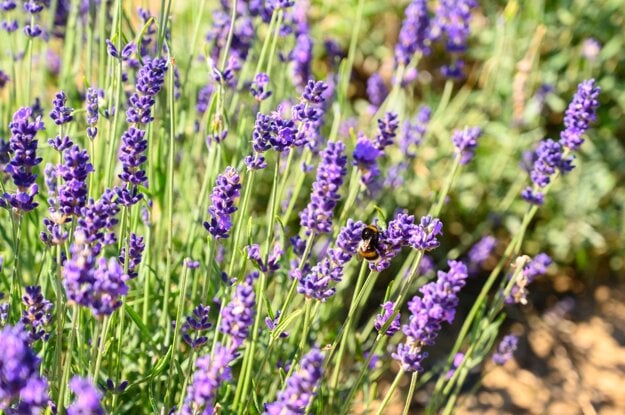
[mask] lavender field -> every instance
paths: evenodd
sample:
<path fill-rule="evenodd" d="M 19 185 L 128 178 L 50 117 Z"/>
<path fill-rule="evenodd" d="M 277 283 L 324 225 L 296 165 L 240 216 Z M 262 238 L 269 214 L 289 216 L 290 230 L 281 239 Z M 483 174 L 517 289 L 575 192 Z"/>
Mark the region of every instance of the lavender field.
<path fill-rule="evenodd" d="M 625 187 L 625 32 L 624 0 L 534 2 L 459 0 L 412 1 L 226 0 L 0 0 L 0 175 L 0 414 L 283 414 L 620 413 L 625 407 L 618 394 L 625 365 Z M 604 359 L 586 354 L 600 348 Z"/>

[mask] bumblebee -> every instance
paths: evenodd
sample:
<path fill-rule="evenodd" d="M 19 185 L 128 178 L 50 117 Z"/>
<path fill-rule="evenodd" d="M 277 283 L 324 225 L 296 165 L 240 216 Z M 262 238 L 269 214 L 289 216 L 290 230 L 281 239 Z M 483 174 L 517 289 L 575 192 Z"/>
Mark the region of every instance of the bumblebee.
<path fill-rule="evenodd" d="M 378 260 L 380 257 L 379 236 L 380 232 L 378 228 L 374 225 L 367 225 L 363 230 L 361 234 L 361 240 L 358 246 L 357 253 L 363 258 L 368 261 L 372 262 Z"/>

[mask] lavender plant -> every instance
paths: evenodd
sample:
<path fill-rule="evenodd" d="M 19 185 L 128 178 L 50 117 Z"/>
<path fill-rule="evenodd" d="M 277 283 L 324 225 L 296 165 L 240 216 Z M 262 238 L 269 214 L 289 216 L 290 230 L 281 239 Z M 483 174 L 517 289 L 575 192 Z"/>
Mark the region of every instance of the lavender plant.
<path fill-rule="evenodd" d="M 489 57 L 491 40 L 478 34 L 510 24 L 510 11 L 472 1 L 411 1 L 397 16 L 397 39 L 375 21 L 391 8 L 372 9 L 362 0 L 340 13 L 325 3 L 284 0 L 180 4 L 167 0 L 143 10 L 137 1 L 4 1 L 0 1 L 4 53 L 0 59 L 0 215 L 0 347 L 0 410 L 7 413 L 344 414 L 358 411 L 384 413 L 397 393 L 409 414 L 417 387 L 428 387 L 427 413 L 453 412 L 470 370 L 506 363 L 516 349 L 517 339 L 509 334 L 497 345 L 508 310 L 532 302 L 532 282 L 563 260 L 533 224 L 538 211 L 561 203 L 558 187 L 575 188 L 573 168 L 586 164 L 595 121 L 600 120 L 600 82 L 576 71 L 563 71 L 557 93 L 568 100 L 572 83 L 579 85 L 567 108 L 552 108 L 553 118 L 564 118 L 559 140 L 543 139 L 545 117 L 528 117 L 527 124 L 509 122 L 507 117 L 528 102 L 492 81 L 500 56 Z M 531 78 L 520 79 L 528 93 L 540 89 L 527 80 L 542 77 L 539 64 Z M 442 331 L 452 331 L 455 344 L 446 344 Z M 466 287 L 480 292 L 477 297 L 465 294 Z M 409 387 L 400 386 L 405 375 L 411 377 Z"/>

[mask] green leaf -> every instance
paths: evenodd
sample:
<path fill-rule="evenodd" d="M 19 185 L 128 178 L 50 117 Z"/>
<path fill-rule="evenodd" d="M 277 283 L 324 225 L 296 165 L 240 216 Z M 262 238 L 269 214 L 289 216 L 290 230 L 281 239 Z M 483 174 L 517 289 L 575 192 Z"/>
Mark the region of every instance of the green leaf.
<path fill-rule="evenodd" d="M 144 341 L 151 345 L 151 335 L 150 331 L 136 311 L 129 306 L 124 307 L 126 313 L 137 326 L 141 333 L 142 337 Z"/>

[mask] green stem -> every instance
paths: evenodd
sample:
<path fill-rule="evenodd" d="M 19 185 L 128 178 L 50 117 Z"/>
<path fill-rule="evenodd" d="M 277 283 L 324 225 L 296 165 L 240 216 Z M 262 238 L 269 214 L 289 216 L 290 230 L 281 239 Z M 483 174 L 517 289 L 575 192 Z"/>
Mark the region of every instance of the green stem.
<path fill-rule="evenodd" d="M 391 386 L 387 392 L 385 396 L 376 413 L 376 415 L 381 415 L 388 404 L 403 375 L 404 374 L 404 370 L 402 367 L 398 372 Z"/>
<path fill-rule="evenodd" d="M 104 353 L 106 342 L 107 337 L 110 326 L 111 317 L 107 315 L 104 317 L 103 328 L 100 339 L 94 339 L 94 341 L 98 342 L 98 349 L 94 368 L 92 373 L 94 381 L 97 382 L 100 369 Z"/>
<path fill-rule="evenodd" d="M 74 305 L 72 308 L 72 324 L 63 368 L 64 368 L 57 401 L 59 413 L 62 415 L 65 411 L 65 407 L 67 387 L 69 380 L 72 358 L 74 350 L 73 345 L 78 323 L 78 305 Z"/>
<path fill-rule="evenodd" d="M 414 373 L 413 371 L 411 378 L 411 382 L 405 404 L 403 412 L 403 415 L 409 415 L 409 412 L 415 390 L 416 388 L 418 377 L 419 372 L 415 371 Z"/>

